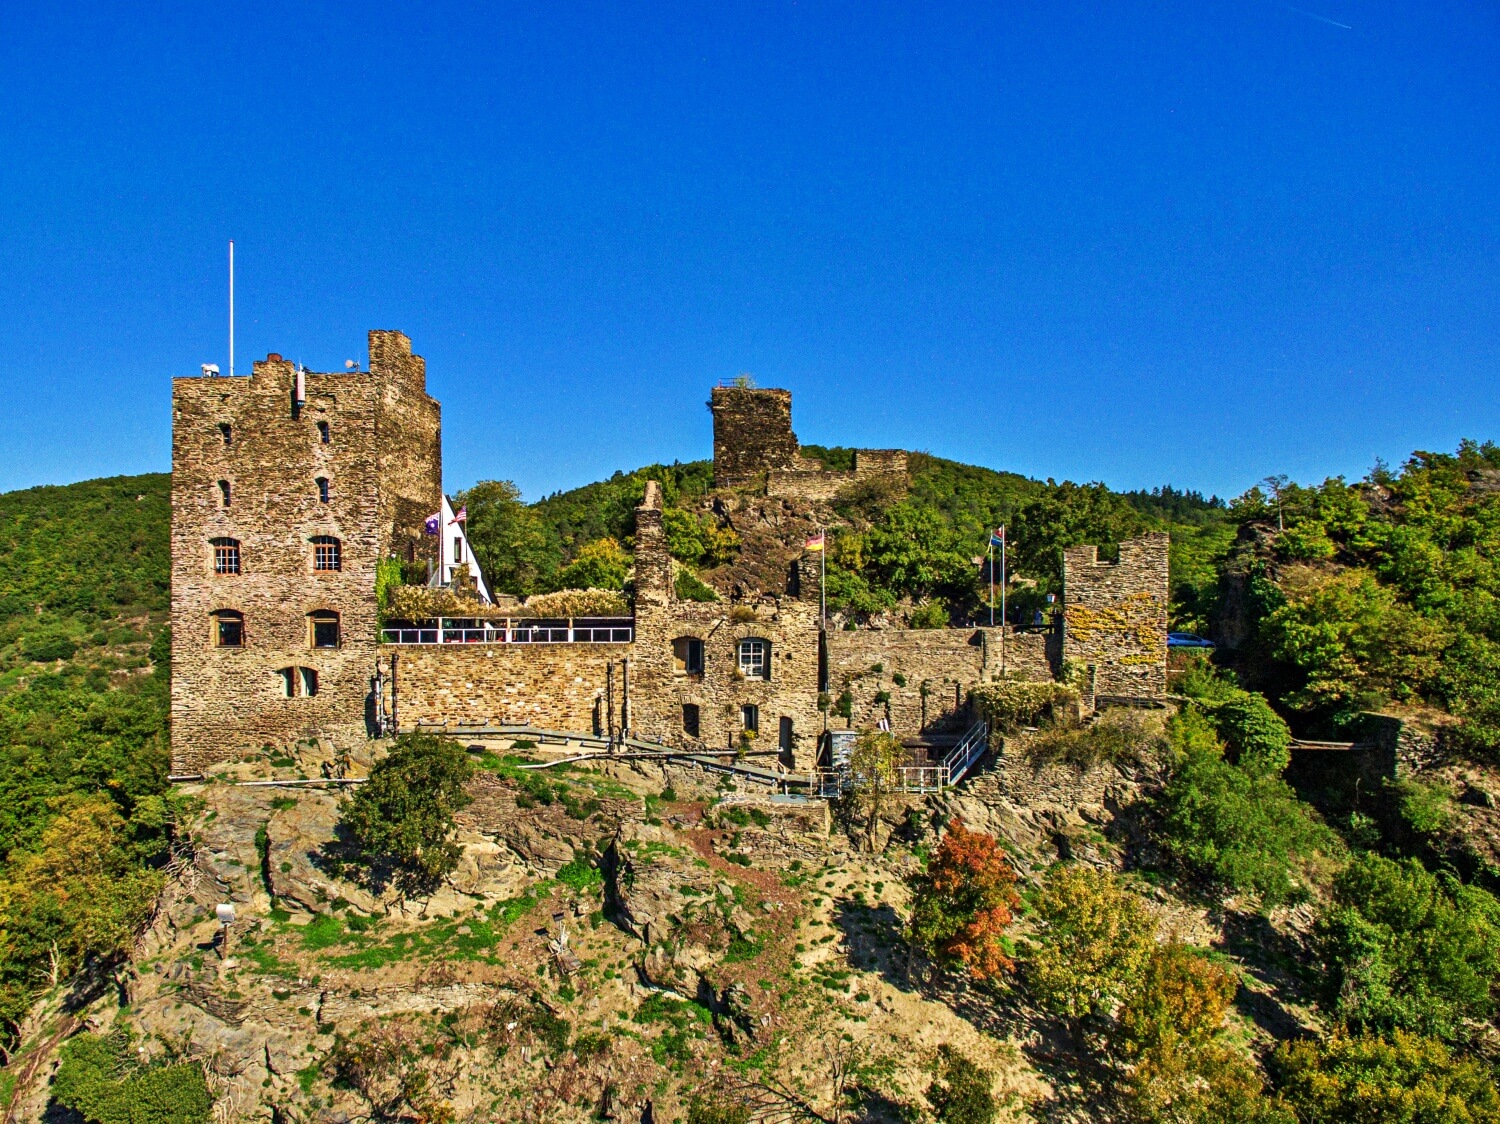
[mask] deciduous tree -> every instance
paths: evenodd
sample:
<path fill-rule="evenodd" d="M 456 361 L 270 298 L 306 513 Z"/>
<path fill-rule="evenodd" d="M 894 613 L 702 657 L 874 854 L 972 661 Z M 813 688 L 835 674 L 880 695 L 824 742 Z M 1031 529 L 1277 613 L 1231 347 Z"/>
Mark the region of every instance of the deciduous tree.
<path fill-rule="evenodd" d="M 1013 966 L 1001 936 L 1014 919 L 1013 911 L 1019 903 L 1014 872 L 992 836 L 967 830 L 957 818 L 949 826 L 925 870 L 913 880 L 913 901 L 910 925 L 911 942 L 946 968 L 961 968 L 981 979 L 995 976 Z"/>

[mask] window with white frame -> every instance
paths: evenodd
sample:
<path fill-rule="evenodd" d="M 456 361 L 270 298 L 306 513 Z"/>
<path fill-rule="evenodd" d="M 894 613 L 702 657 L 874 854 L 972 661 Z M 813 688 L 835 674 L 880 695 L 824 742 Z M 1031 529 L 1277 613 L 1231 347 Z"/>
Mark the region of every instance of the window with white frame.
<path fill-rule="evenodd" d="M 770 645 L 768 641 L 758 638 L 746 638 L 739 641 L 737 651 L 737 663 L 739 671 L 747 679 L 764 680 L 770 678 Z"/>

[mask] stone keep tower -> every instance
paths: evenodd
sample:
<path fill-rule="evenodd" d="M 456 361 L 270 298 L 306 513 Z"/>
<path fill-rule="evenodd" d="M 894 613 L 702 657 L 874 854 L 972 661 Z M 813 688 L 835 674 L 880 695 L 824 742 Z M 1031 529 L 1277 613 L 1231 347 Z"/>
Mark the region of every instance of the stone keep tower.
<path fill-rule="evenodd" d="M 339 745 L 366 737 L 369 689 L 379 649 L 375 586 L 376 564 L 390 556 L 413 561 L 424 558 L 433 540 L 422 536 L 423 519 L 441 507 L 440 405 L 425 392 L 425 363 L 400 331 L 371 331 L 369 373 L 302 372 L 276 354 L 254 364 L 250 377 L 178 378 L 173 381 L 172 560 L 172 751 L 174 772 L 186 773 L 267 745 L 281 747 L 299 738 L 324 737 Z"/>
<path fill-rule="evenodd" d="M 1170 535 L 1159 531 L 1120 543 L 1118 562 L 1100 562 L 1095 545 L 1077 546 L 1065 549 L 1063 572 L 1064 626 L 1063 659 L 1086 671 L 1085 690 L 1098 697 L 1155 698 L 1166 694 L 1167 637 L 1169 594 L 1168 555 Z"/>

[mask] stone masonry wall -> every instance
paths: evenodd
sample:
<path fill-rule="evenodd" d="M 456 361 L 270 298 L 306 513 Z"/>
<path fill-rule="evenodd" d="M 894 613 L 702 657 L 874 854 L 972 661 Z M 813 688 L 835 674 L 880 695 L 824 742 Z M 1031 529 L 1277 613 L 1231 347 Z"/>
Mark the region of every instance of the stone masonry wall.
<path fill-rule="evenodd" d="M 1045 633 L 1016 633 L 1013 629 L 958 629 L 834 631 L 827 635 L 827 691 L 835 701 L 847 687 L 853 697 L 852 715 L 847 724 L 855 728 L 873 728 L 881 717 L 890 717 L 892 730 L 901 737 L 912 737 L 933 729 L 949 727 L 963 715 L 969 690 L 978 683 L 1000 676 L 1002 632 L 1005 649 L 1004 672 L 1013 678 L 1050 679 L 1052 675 Z M 881 693 L 889 696 L 889 702 L 876 701 Z"/>
<path fill-rule="evenodd" d="M 370 373 L 305 374 L 305 405 L 294 411 L 295 366 L 275 355 L 254 364 L 250 377 L 173 380 L 172 669 L 173 771 L 187 772 L 270 745 L 321 735 L 341 745 L 366 737 L 366 701 L 378 651 L 374 580 L 376 563 L 394 547 L 392 535 L 411 526 L 407 510 L 431 513 L 439 502 L 438 407 L 412 379 L 393 375 L 383 362 Z M 342 644 L 333 650 L 312 648 L 309 616 L 314 610 L 338 612 Z M 215 646 L 214 610 L 243 613 L 245 644 L 236 650 Z M 332 535 L 341 541 L 341 570 L 313 570 L 314 535 Z M 309 667 L 317 674 L 317 694 L 287 698 L 279 670 Z M 241 573 L 216 575 L 212 541 L 228 537 L 240 542 Z M 397 333 L 371 333 L 372 357 L 406 340 Z M 317 479 L 328 480 L 328 503 L 321 502 Z M 223 505 L 220 480 L 230 486 L 230 505 Z M 330 441 L 322 442 L 319 421 L 328 424 Z M 227 445 L 220 425 L 231 427 Z"/>
<path fill-rule="evenodd" d="M 630 655 L 631 644 L 447 644 L 385 648 L 396 655 L 397 719 L 401 730 L 409 731 L 419 722 L 458 724 L 529 724 L 540 728 L 586 733 L 606 728 L 603 706 L 610 665 L 614 667 L 614 700 L 618 712 L 622 686 L 622 662 Z"/>
<path fill-rule="evenodd" d="M 1085 694 L 1108 697 L 1160 697 L 1166 693 L 1166 669 L 1169 590 L 1168 567 L 1169 534 L 1155 532 L 1120 544 L 1118 562 L 1099 562 L 1095 546 L 1075 546 L 1064 551 L 1064 661 L 1083 669 L 1094 668 L 1085 680 Z"/>
<path fill-rule="evenodd" d="M 756 748 L 777 749 L 782 718 L 792 720 L 792 761 L 799 769 L 810 765 L 823 724 L 817 709 L 819 646 L 817 567 L 806 565 L 798 567 L 797 596 L 790 592 L 738 603 L 677 601 L 668 578 L 666 546 L 659 532 L 661 491 L 648 486 L 645 500 L 637 510 L 635 643 L 632 652 L 632 726 L 638 735 L 684 747 L 730 748 L 740 740 L 743 705 L 755 705 L 760 716 Z M 738 646 L 741 639 L 762 638 L 770 645 L 770 673 L 766 679 L 746 679 L 738 669 Z M 703 642 L 703 672 L 696 674 L 675 668 L 673 640 L 692 637 Z M 699 734 L 695 739 L 684 730 L 684 708 L 687 704 L 698 707 Z"/>
<path fill-rule="evenodd" d="M 713 414 L 715 484 L 722 487 L 740 483 L 772 470 L 796 469 L 799 460 L 798 443 L 791 427 L 791 393 L 785 390 L 738 387 L 716 387 L 711 392 L 710 408 Z"/>

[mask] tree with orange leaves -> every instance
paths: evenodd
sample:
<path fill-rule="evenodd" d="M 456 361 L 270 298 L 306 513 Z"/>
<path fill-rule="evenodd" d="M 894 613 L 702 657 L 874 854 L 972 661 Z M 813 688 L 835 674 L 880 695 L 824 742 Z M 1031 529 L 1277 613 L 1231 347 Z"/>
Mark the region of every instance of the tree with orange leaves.
<path fill-rule="evenodd" d="M 957 818 L 949 826 L 925 870 L 912 880 L 913 902 L 909 931 L 911 942 L 944 968 L 961 968 L 980 979 L 992 978 L 1013 966 L 1002 940 L 1002 932 L 1012 923 L 1019 900 L 1015 874 L 992 835 L 967 830 Z"/>

